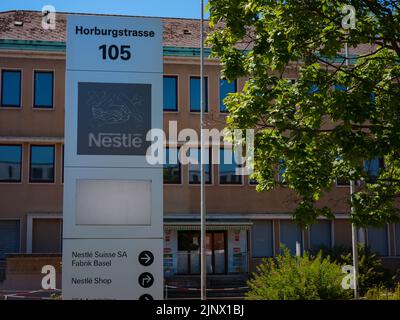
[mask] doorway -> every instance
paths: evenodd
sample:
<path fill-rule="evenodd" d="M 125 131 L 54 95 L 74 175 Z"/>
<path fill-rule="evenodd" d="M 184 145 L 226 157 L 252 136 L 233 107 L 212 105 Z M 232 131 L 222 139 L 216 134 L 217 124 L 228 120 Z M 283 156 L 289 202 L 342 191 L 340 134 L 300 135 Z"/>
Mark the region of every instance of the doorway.
<path fill-rule="evenodd" d="M 200 231 L 178 231 L 178 274 L 200 274 Z M 208 274 L 226 274 L 227 268 L 226 232 L 227 231 L 211 231 L 206 233 L 206 265 Z"/>

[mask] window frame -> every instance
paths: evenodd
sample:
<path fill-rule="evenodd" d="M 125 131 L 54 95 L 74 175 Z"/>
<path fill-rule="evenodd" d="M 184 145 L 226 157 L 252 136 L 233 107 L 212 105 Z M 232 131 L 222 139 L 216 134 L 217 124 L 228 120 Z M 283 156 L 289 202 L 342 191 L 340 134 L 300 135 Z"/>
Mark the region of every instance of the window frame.
<path fill-rule="evenodd" d="M 53 70 L 46 70 L 36 69 L 34 70 L 33 71 L 33 100 L 32 98 L 33 103 L 32 108 L 36 110 L 53 110 L 55 107 L 55 100 L 54 102 L 55 96 L 55 71 Z M 37 87 L 36 74 L 39 74 L 37 73 L 48 74 L 52 74 L 52 95 L 51 100 L 52 104 L 51 106 L 47 106 L 39 105 L 36 103 L 36 85 Z"/>
<path fill-rule="evenodd" d="M 22 107 L 22 81 L 23 73 L 22 69 L 5 68 L 0 70 L 0 108 L 15 109 L 21 109 Z M 15 72 L 19 73 L 19 104 L 17 105 L 13 105 L 3 104 L 4 90 L 4 86 L 3 86 L 5 82 L 4 79 L 4 72 Z"/>
<path fill-rule="evenodd" d="M 192 78 L 201 80 L 199 75 L 189 75 L 188 92 L 188 97 L 189 101 L 188 102 L 189 108 L 189 112 L 195 114 L 199 114 L 201 110 L 201 105 L 199 109 L 200 110 L 192 110 L 191 101 L 191 80 Z M 208 113 L 210 108 L 209 101 L 210 97 L 209 92 L 209 77 L 210 76 L 206 75 L 204 77 L 206 85 L 205 92 L 206 96 L 204 101 L 205 103 L 205 108 L 204 113 Z"/>
<path fill-rule="evenodd" d="M 23 145 L 21 142 L 20 144 L 16 143 L 14 144 L 0 144 L 0 147 L 5 146 L 19 146 L 21 150 L 20 155 L 20 178 L 18 181 L 14 180 L 0 180 L 0 184 L 4 183 L 5 184 L 13 184 L 13 183 L 17 184 L 21 184 L 23 179 L 22 175 L 23 173 L 22 166 L 23 168 Z"/>
<path fill-rule="evenodd" d="M 175 78 L 176 82 L 175 94 L 176 100 L 176 109 L 165 109 L 164 106 L 164 102 L 163 105 L 163 112 L 179 112 L 179 75 L 171 74 L 164 74 L 163 76 L 163 80 L 164 82 L 164 78 Z"/>
<path fill-rule="evenodd" d="M 56 180 L 56 145 L 54 144 L 30 144 L 29 147 L 29 183 L 32 184 L 55 184 Z M 53 180 L 40 181 L 36 181 L 32 179 L 32 148 L 34 147 L 52 147 L 53 149 Z"/>
<path fill-rule="evenodd" d="M 228 80 L 219 78 L 218 94 L 219 100 L 219 111 L 220 113 L 227 114 L 229 112 L 226 108 L 226 106 L 225 105 L 225 110 L 221 110 L 221 81 L 227 81 L 228 83 Z M 234 92 L 230 92 L 230 93 L 234 93 L 238 92 L 238 80 L 236 79 L 232 82 L 234 82 Z M 227 97 L 225 95 L 225 98 L 223 100 Z"/>

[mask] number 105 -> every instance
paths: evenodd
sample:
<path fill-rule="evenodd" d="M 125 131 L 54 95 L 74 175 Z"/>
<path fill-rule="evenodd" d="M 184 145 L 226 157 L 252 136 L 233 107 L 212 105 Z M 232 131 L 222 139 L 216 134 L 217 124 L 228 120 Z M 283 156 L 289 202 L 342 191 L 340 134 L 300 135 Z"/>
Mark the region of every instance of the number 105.
<path fill-rule="evenodd" d="M 119 47 L 116 45 L 112 45 L 108 46 L 105 44 L 99 47 L 99 50 L 102 51 L 102 58 L 103 60 L 107 60 L 107 58 L 111 60 L 115 60 L 119 59 L 126 60 L 124 61 L 131 59 L 132 55 L 130 49 L 130 45 L 122 45 Z"/>

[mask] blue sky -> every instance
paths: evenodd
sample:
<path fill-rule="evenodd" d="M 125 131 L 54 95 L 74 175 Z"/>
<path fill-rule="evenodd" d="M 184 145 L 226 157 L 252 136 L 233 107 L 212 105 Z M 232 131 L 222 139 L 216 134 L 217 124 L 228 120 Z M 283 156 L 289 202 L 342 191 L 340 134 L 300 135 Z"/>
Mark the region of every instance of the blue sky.
<path fill-rule="evenodd" d="M 73 12 L 96 13 L 121 14 L 129 15 L 148 16 L 171 17 L 194 18 L 200 18 L 200 0 L 43 0 L 0 0 L 0 11 L 12 10 L 16 9 L 21 10 L 40 10 L 45 5 L 52 5 L 60 12 Z"/>

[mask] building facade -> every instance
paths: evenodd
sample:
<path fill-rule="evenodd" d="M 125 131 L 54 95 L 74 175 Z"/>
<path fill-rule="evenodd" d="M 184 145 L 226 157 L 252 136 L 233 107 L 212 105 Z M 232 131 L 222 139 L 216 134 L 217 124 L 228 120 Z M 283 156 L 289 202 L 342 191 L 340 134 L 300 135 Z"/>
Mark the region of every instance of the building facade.
<path fill-rule="evenodd" d="M 0 269 L 9 253 L 36 254 L 60 253 L 62 244 L 63 162 L 65 81 L 65 52 L 66 14 L 57 14 L 56 30 L 42 29 L 42 12 L 12 11 L 0 13 L 0 250 Z M 332 221 L 322 219 L 306 230 L 302 230 L 290 219 L 295 205 L 295 196 L 284 186 L 262 193 L 256 192 L 254 183 L 248 177 L 235 175 L 236 164 L 222 164 L 206 165 L 207 233 L 207 267 L 209 274 L 221 275 L 234 274 L 248 274 L 263 257 L 270 257 L 280 252 L 280 243 L 295 252 L 296 241 L 300 243 L 302 250 L 315 250 L 321 247 L 351 246 L 351 226 L 348 219 L 349 209 L 349 187 L 347 183 L 336 183 L 330 192 L 320 202 L 332 208 L 336 218 Z M 174 164 L 170 162 L 164 168 L 164 270 L 167 277 L 178 275 L 195 275 L 200 273 L 199 245 L 200 241 L 200 190 L 199 186 L 200 172 L 198 165 Z M 169 134 L 170 122 L 175 120 L 178 132 L 189 127 L 199 132 L 199 20 L 164 18 L 164 130 Z M 245 78 L 229 83 L 221 79 L 219 62 L 214 59 L 205 59 L 206 105 L 205 119 L 207 128 L 223 129 L 226 115 L 223 99 L 227 93 L 241 90 L 245 83 Z M 400 261 L 400 225 L 391 224 L 381 229 L 370 228 L 360 231 L 360 238 L 388 262 Z M 166 146 L 166 160 L 174 158 L 180 146 L 179 144 Z M 229 153 L 230 149 L 222 149 L 216 152 L 209 152 L 209 159 Z M 289 79 L 296 79 L 296 65 L 285 76 Z M 193 158 L 199 157 L 199 150 L 192 148 L 189 152 Z"/>

